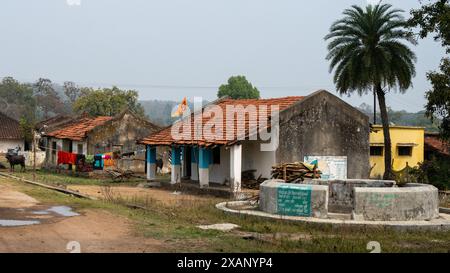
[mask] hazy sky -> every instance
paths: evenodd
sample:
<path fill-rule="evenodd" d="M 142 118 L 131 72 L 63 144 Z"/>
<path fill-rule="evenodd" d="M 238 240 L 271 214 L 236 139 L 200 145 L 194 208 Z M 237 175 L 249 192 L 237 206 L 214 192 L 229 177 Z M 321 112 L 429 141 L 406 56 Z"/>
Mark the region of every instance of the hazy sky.
<path fill-rule="evenodd" d="M 0 5 L 0 77 L 12 76 L 21 81 L 33 81 L 42 76 L 59 83 L 69 80 L 84 85 L 95 87 L 117 85 L 123 88 L 132 88 L 139 91 L 141 99 L 166 99 L 179 100 L 183 97 L 202 96 L 210 101 L 216 97 L 217 87 L 233 75 L 244 74 L 261 92 L 263 97 L 272 97 L 292 95 L 306 95 L 318 89 L 326 89 L 336 94 L 326 59 L 326 43 L 323 39 L 333 21 L 340 18 L 343 10 L 353 4 L 366 5 L 366 0 L 317 0 L 311 1 L 293 0 L 64 0 L 1 0 Z M 397 94 L 389 95 L 387 101 L 394 109 L 404 109 L 410 111 L 420 111 L 425 103 L 424 92 L 430 88 L 424 73 L 437 68 L 444 51 L 437 42 L 430 39 L 421 41 L 414 49 L 418 56 L 417 73 L 413 88 L 405 95 Z M 388 2 L 407 11 L 420 5 L 417 0 L 393 0 Z M 358 97 L 343 98 L 355 106 L 363 102 L 372 103 L 372 96 Z"/>

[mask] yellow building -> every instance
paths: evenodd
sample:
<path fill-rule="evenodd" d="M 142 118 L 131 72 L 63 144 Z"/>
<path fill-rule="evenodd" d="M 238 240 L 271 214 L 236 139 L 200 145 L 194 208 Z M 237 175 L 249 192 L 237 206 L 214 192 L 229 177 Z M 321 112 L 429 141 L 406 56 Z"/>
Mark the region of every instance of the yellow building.
<path fill-rule="evenodd" d="M 424 160 L 424 127 L 396 126 L 391 126 L 390 131 L 393 168 L 395 171 L 399 171 L 405 168 L 407 164 L 411 167 L 417 166 L 421 162 Z M 372 169 L 370 175 L 371 178 L 379 178 L 383 176 L 385 168 L 384 167 L 384 137 L 382 125 L 373 125 L 373 130 L 370 134 L 370 164 Z"/>

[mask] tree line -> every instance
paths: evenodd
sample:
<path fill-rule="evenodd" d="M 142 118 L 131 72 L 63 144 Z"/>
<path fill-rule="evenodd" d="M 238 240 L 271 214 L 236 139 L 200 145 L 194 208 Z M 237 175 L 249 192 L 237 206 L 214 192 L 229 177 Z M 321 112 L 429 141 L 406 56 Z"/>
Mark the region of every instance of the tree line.
<path fill-rule="evenodd" d="M 0 83 L 0 101 L 1 111 L 12 118 L 19 120 L 22 130 L 24 133 L 26 141 L 30 141 L 32 137 L 32 129 L 37 122 L 44 120 L 57 115 L 77 115 L 85 113 L 92 116 L 113 116 L 128 108 L 138 115 L 145 116 L 145 111 L 138 101 L 138 92 L 134 90 L 123 90 L 114 86 L 111 88 L 100 88 L 82 87 L 72 82 L 68 81 L 61 86 L 45 78 L 41 78 L 33 83 L 22 83 L 11 77 L 4 77 Z"/>

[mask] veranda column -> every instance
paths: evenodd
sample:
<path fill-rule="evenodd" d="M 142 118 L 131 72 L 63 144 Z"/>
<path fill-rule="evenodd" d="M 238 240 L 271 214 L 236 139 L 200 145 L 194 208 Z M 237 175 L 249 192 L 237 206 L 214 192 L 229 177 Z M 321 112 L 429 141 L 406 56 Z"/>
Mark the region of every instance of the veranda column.
<path fill-rule="evenodd" d="M 199 148 L 199 179 L 200 187 L 205 187 L 209 186 L 209 168 L 210 160 L 209 156 L 210 154 L 207 148 Z"/>
<path fill-rule="evenodd" d="M 183 179 L 186 175 L 186 157 L 185 153 L 186 149 L 185 146 L 183 146 L 180 148 L 181 154 L 181 164 L 180 162 L 181 168 L 181 176 Z"/>
<path fill-rule="evenodd" d="M 230 151 L 230 176 L 231 182 L 230 180 L 232 190 L 235 194 L 240 192 L 241 190 L 241 177 L 242 155 L 242 145 L 235 145 L 231 146 Z"/>
<path fill-rule="evenodd" d="M 199 151 L 198 147 L 192 147 L 191 152 L 191 180 L 198 181 L 199 179 L 198 169 L 199 155 Z"/>
<path fill-rule="evenodd" d="M 147 145 L 147 180 L 154 180 L 156 177 L 156 147 L 152 147 L 149 145 Z"/>
<path fill-rule="evenodd" d="M 181 151 L 179 147 L 172 147 L 172 161 L 171 180 L 171 184 L 174 184 L 182 182 L 181 181 Z"/>

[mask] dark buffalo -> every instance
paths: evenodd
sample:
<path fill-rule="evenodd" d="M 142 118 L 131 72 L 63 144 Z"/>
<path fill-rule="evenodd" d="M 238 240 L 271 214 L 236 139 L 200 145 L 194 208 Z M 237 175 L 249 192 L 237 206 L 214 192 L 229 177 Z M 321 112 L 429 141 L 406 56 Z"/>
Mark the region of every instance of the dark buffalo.
<path fill-rule="evenodd" d="M 25 157 L 22 155 L 16 155 L 6 154 L 6 158 L 8 161 L 10 165 L 10 169 L 13 173 L 15 165 L 19 165 L 23 168 L 20 170 L 25 171 Z"/>

